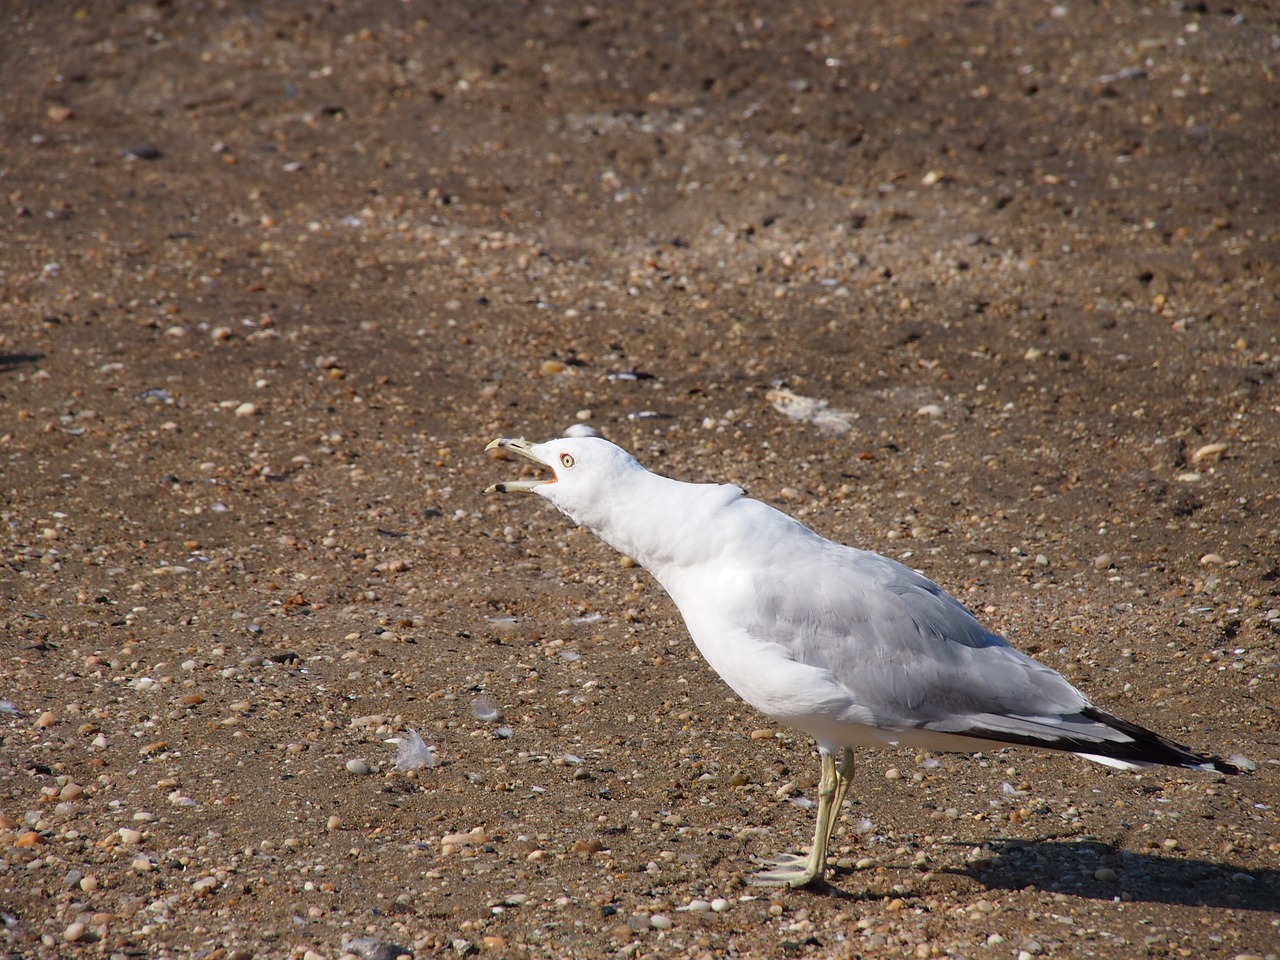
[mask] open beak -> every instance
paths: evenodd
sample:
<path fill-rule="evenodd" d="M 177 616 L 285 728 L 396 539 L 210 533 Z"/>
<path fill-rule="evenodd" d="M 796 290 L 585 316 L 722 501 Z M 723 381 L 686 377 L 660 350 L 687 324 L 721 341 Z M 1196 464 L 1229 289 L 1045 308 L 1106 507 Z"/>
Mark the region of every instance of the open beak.
<path fill-rule="evenodd" d="M 486 445 L 485 451 L 498 449 L 515 453 L 551 471 L 551 466 L 535 455 L 532 448 L 536 446 L 521 438 L 498 438 Z M 541 479 L 502 481 L 485 488 L 485 493 L 527 492 L 543 484 L 554 482 L 554 473 L 552 479 Z"/>

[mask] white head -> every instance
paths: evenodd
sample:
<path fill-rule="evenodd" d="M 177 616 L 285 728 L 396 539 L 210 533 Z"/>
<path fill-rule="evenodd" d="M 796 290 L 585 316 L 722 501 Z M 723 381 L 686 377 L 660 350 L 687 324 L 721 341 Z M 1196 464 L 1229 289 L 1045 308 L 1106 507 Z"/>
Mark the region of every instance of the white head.
<path fill-rule="evenodd" d="M 572 518 L 593 527 L 593 508 L 611 500 L 614 492 L 624 489 L 646 470 L 626 451 L 604 439 L 588 437 L 559 439 L 541 443 L 531 443 L 522 439 L 500 438 L 488 444 L 486 450 L 499 449 L 517 454 L 550 471 L 552 475 L 546 478 L 498 482 L 487 488 L 486 492 L 533 492 L 543 497 Z"/>

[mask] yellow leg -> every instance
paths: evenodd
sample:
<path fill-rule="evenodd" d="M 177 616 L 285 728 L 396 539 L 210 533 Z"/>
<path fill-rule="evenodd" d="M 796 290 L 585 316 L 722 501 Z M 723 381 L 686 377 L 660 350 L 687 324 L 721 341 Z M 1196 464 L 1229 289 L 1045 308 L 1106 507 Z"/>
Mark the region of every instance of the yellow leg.
<path fill-rule="evenodd" d="M 758 885 L 786 885 L 794 888 L 808 885 L 824 878 L 827 859 L 827 849 L 848 790 L 853 763 L 853 749 L 846 747 L 841 750 L 838 764 L 828 750 L 820 748 L 821 772 L 818 790 L 818 803 L 814 843 L 808 855 L 784 855 L 770 862 L 770 868 L 753 875 L 752 882 Z"/>
<path fill-rule="evenodd" d="M 830 804 L 822 842 L 824 862 L 827 849 L 842 811 L 842 807 L 850 785 L 854 762 L 853 748 L 843 747 L 838 760 L 832 764 L 832 773 L 834 780 L 834 795 Z"/>

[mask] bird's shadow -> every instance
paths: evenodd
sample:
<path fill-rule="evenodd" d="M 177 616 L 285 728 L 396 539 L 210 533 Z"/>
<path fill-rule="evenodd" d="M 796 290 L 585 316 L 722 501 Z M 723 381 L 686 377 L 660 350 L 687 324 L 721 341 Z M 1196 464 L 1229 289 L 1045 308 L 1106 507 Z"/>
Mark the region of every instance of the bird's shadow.
<path fill-rule="evenodd" d="M 1014 890 L 1030 888 L 1098 900 L 1118 900 L 1280 912 L 1280 869 L 1252 869 L 1227 863 L 1130 851 L 1098 840 L 1000 840 L 988 842 L 992 857 L 961 867 L 946 868 L 943 872 L 969 878 L 989 889 Z"/>

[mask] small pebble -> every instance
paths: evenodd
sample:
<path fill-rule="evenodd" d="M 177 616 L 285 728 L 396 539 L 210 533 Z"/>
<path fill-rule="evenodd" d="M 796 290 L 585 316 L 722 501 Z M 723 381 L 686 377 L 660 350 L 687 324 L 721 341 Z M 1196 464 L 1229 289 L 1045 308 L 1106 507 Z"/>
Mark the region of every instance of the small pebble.
<path fill-rule="evenodd" d="M 235 409 L 234 414 L 238 417 L 250 417 L 258 414 L 258 408 L 256 404 L 249 402 L 245 402 L 238 405 Z"/>
<path fill-rule="evenodd" d="M 1224 564 L 1224 559 L 1220 554 L 1214 553 L 1207 553 L 1201 557 L 1199 562 L 1203 566 Z"/>
<path fill-rule="evenodd" d="M 1095 879 L 1101 882 L 1114 882 L 1117 878 L 1117 874 L 1113 869 L 1106 867 L 1101 867 L 1096 870 L 1094 874 Z"/>
<path fill-rule="evenodd" d="M 83 939 L 87 931 L 86 923 L 77 921 L 68 925 L 65 929 L 63 935 L 64 942 L 71 943 L 77 943 Z"/>
<path fill-rule="evenodd" d="M 942 416 L 943 410 L 941 406 L 937 404 L 928 404 L 920 407 L 916 410 L 916 415 L 920 417 L 936 418 Z"/>
<path fill-rule="evenodd" d="M 339 830 L 342 826 L 343 823 L 342 818 L 336 815 L 331 815 L 326 822 L 326 829 L 331 832 Z"/>
<path fill-rule="evenodd" d="M 371 768 L 368 762 L 364 759 L 356 758 L 346 762 L 345 769 L 350 773 L 354 775 L 361 776 L 367 775 L 371 773 Z"/>
<path fill-rule="evenodd" d="M 142 838 L 141 831 L 131 828 L 121 828 L 117 831 L 121 843 L 125 845 L 134 845 L 140 842 Z"/>
<path fill-rule="evenodd" d="M 161 149 L 153 144 L 146 143 L 133 146 L 125 150 L 124 154 L 126 159 L 135 160 L 153 160 L 160 159 L 163 155 Z"/>
<path fill-rule="evenodd" d="M 218 881 L 216 877 L 208 876 L 195 881 L 191 885 L 192 891 L 196 896 L 201 897 L 211 894 L 218 885 Z"/>
<path fill-rule="evenodd" d="M 79 886 L 82 891 L 88 893 L 95 892 L 100 886 L 99 882 L 95 876 L 88 875 L 81 878 L 79 882 Z"/>
<path fill-rule="evenodd" d="M 1110 568 L 1113 562 L 1112 556 L 1108 553 L 1104 553 L 1099 555 L 1094 559 L 1093 563 L 1094 569 L 1103 570 Z"/>
<path fill-rule="evenodd" d="M 1204 460 L 1220 460 L 1228 449 L 1228 444 L 1220 442 L 1215 442 L 1204 445 L 1200 447 L 1191 455 L 1191 463 L 1198 463 Z"/>
<path fill-rule="evenodd" d="M 470 844 L 483 844 L 489 842 L 490 836 L 481 828 L 476 828 L 466 833 L 453 833 L 445 834 L 441 839 L 441 845 L 460 846 Z"/>
<path fill-rule="evenodd" d="M 40 729 L 46 729 L 53 726 L 57 721 L 56 715 L 49 711 L 44 711 L 35 722 L 35 726 Z"/>
<path fill-rule="evenodd" d="M 884 775 L 885 779 L 893 781 L 896 780 L 900 780 L 902 776 L 901 772 L 895 767 L 891 767 L 885 770 Z"/>
<path fill-rule="evenodd" d="M 711 901 L 711 910 L 719 913 L 727 911 L 730 905 L 728 900 L 724 898 L 716 898 Z"/>
<path fill-rule="evenodd" d="M 650 927 L 659 930 L 666 930 L 673 928 L 673 921 L 667 916 L 663 914 L 655 914 L 649 918 Z"/>
<path fill-rule="evenodd" d="M 373 937 L 360 937 L 347 941 L 342 949 L 349 954 L 353 954 L 366 960 L 393 960 L 405 954 L 412 956 L 412 951 L 396 943 L 380 940 Z"/>

